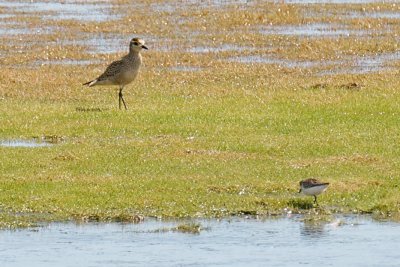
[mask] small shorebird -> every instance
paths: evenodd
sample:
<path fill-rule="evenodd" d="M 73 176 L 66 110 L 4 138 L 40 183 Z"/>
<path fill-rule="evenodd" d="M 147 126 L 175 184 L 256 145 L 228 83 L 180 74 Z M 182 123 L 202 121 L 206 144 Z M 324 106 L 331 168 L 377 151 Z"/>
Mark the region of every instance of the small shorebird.
<path fill-rule="evenodd" d="M 142 57 L 140 53 L 141 49 L 148 49 L 144 44 L 145 42 L 138 38 L 134 38 L 130 41 L 129 48 L 129 53 L 117 61 L 112 62 L 101 75 L 97 78 L 91 81 L 82 84 L 91 87 L 97 85 L 119 85 L 119 109 L 121 109 L 121 102 L 122 102 L 126 110 L 127 108 L 125 101 L 123 97 L 122 91 L 126 85 L 130 83 L 135 79 L 137 75 L 142 62 Z"/>
<path fill-rule="evenodd" d="M 304 193 L 302 194 L 314 196 L 314 203 L 318 204 L 317 203 L 317 195 L 318 195 L 325 191 L 329 185 L 329 183 L 323 182 L 317 181 L 319 180 L 312 178 L 311 178 L 304 180 L 300 181 L 300 189 L 299 193 Z"/>

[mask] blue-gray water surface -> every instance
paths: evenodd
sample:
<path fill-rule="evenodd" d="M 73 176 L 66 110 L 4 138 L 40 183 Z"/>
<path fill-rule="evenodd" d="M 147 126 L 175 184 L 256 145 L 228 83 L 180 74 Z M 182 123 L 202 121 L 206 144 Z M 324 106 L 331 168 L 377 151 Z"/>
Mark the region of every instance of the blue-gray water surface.
<path fill-rule="evenodd" d="M 0 231 L 0 260 L 1 266 L 106 266 L 400 266 L 399 242 L 400 238 L 400 224 L 391 222 L 379 222 L 366 217 L 341 217 L 326 223 L 309 223 L 297 217 L 291 218 L 269 219 L 263 220 L 236 218 L 228 220 L 201 220 L 195 221 L 208 229 L 194 235 L 170 231 L 165 232 L 156 230 L 174 227 L 183 222 L 164 222 L 152 220 L 139 224 L 120 224 L 116 223 L 102 224 L 88 224 L 58 223 L 39 228 L 13 231 Z"/>

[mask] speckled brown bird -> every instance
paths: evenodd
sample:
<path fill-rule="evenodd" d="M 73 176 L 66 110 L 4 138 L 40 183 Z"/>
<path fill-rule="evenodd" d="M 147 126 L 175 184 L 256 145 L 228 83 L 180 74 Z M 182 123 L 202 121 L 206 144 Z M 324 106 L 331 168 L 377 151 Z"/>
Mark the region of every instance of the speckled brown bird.
<path fill-rule="evenodd" d="M 90 87 L 98 85 L 119 85 L 119 109 L 121 109 L 121 101 L 126 109 L 127 109 L 126 103 L 123 97 L 123 93 L 122 92 L 125 86 L 131 83 L 136 78 L 142 63 L 142 57 L 140 53 L 141 49 L 148 49 L 144 44 L 146 43 L 141 39 L 137 38 L 133 38 L 130 42 L 129 47 L 129 53 L 117 61 L 112 62 L 101 75 L 97 78 L 91 81 L 82 84 Z"/>

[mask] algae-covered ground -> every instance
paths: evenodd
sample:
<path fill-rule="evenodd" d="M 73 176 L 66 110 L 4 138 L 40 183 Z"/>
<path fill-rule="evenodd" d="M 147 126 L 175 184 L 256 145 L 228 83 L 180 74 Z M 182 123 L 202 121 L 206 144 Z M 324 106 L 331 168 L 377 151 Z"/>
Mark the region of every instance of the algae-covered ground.
<path fill-rule="evenodd" d="M 399 54 L 400 10 L 396 3 L 323 4 L 225 1 L 184 2 L 144 1 L 101 1 L 62 1 L 74 7 L 73 16 L 44 1 L 34 4 L 21 1 L 19 5 L 0 0 L 0 21 L 1 29 L 0 56 L 2 70 L 0 76 L 0 227 L 26 226 L 41 221 L 82 220 L 137 221 L 143 216 L 170 217 L 217 217 L 243 214 L 260 215 L 308 212 L 312 206 L 312 197 L 298 195 L 298 182 L 304 178 L 316 177 L 331 184 L 327 192 L 319 197 L 319 212 L 372 212 L 395 215 L 400 209 L 400 150 L 398 144 L 400 140 L 399 105 L 400 101 Z M 143 38 L 150 50 L 142 52 L 144 64 L 139 77 L 125 90 L 128 111 L 118 110 L 117 87 L 85 87 L 80 85 L 102 73 L 107 64 L 123 55 L 131 38 L 136 36 Z M 98 16 L 85 18 L 85 8 L 96 8 Z M 46 146 L 21 146 L 17 144 L 34 140 Z"/>

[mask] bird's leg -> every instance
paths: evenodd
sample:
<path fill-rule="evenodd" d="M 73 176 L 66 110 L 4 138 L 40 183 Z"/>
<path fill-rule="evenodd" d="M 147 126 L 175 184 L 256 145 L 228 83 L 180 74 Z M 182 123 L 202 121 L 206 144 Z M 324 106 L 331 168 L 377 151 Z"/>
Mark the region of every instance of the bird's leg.
<path fill-rule="evenodd" d="M 121 109 L 121 100 L 125 108 L 126 111 L 127 109 L 127 107 L 124 99 L 123 98 L 122 89 L 123 91 L 123 86 L 121 86 L 119 92 L 119 109 Z"/>
<path fill-rule="evenodd" d="M 121 99 L 125 108 L 126 111 L 127 109 L 127 107 L 124 99 L 121 95 Z"/>
<path fill-rule="evenodd" d="M 122 90 L 124 88 L 120 87 L 119 94 L 119 109 L 121 109 L 121 104 Z"/>
<path fill-rule="evenodd" d="M 314 204 L 317 204 L 318 206 L 317 199 L 316 195 L 315 194 L 314 197 Z"/>

